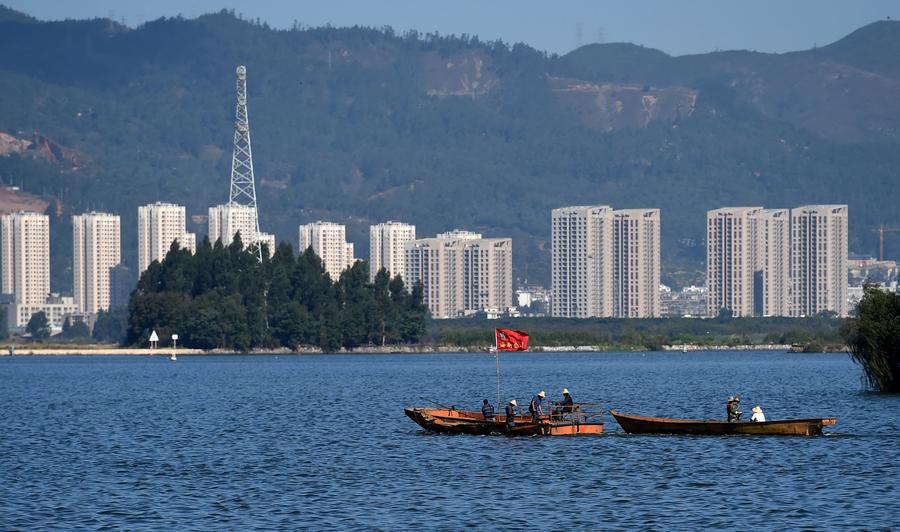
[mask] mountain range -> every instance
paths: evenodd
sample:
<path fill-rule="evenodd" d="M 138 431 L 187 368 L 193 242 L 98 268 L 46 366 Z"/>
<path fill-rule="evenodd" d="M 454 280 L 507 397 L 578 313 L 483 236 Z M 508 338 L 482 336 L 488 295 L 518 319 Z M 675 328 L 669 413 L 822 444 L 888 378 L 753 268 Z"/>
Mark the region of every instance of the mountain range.
<path fill-rule="evenodd" d="M 223 10 L 194 19 L 164 18 L 131 28 L 107 19 L 40 21 L 0 5 L 0 181 L 12 186 L 0 192 L 0 211 L 43 205 L 51 215 L 52 288 L 62 292 L 71 289 L 71 214 L 93 209 L 117 212 L 123 216 L 123 259 L 136 264 L 136 207 L 165 200 L 187 205 L 190 229 L 204 235 L 206 208 L 228 200 L 236 65 L 247 65 L 250 121 L 262 228 L 296 245 L 298 224 L 320 219 L 344 223 L 360 257 L 368 257 L 368 224 L 392 219 L 416 224 L 421 237 L 456 228 L 514 238 L 515 275 L 519 280 L 549 284 L 550 209 L 572 204 L 607 204 L 619 208 L 661 208 L 663 281 L 677 286 L 702 282 L 705 265 L 705 210 L 728 205 L 796 206 L 812 203 L 850 204 L 850 252 L 876 254 L 878 224 L 900 227 L 900 22 L 876 21 L 825 47 L 783 54 L 731 51 L 677 57 L 627 43 L 592 44 L 558 57 L 523 45 L 475 38 L 369 28 L 301 27 L 281 31 Z M 887 256 L 900 259 L 900 236 L 888 234 L 885 245 Z"/>

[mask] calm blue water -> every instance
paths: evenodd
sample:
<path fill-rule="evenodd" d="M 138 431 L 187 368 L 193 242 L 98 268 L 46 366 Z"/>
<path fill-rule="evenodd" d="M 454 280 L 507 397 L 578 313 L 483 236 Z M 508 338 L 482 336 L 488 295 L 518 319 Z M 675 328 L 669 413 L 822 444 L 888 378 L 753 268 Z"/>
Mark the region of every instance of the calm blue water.
<path fill-rule="evenodd" d="M 0 370 L 0 529 L 89 528 L 159 529 L 338 528 L 464 528 L 595 529 L 621 527 L 648 529 L 744 528 L 879 528 L 900 526 L 897 504 L 900 458 L 900 397 L 861 393 L 860 372 L 845 355 L 739 353 L 519 354 L 502 357 L 504 400 L 513 395 L 523 404 L 539 388 L 555 399 L 563 386 L 571 389 L 576 401 L 595 400 L 624 411 L 678 417 L 721 417 L 725 396 L 741 393 L 745 412 L 759 402 L 770 418 L 838 416 L 838 424 L 827 436 L 816 438 L 633 436 L 623 435 L 614 420 L 608 419 L 608 434 L 598 438 L 517 438 L 430 435 L 403 416 L 403 406 L 424 404 L 420 397 L 472 407 L 495 395 L 494 360 L 487 354 L 181 357 L 175 364 L 162 357 L 2 357 Z"/>

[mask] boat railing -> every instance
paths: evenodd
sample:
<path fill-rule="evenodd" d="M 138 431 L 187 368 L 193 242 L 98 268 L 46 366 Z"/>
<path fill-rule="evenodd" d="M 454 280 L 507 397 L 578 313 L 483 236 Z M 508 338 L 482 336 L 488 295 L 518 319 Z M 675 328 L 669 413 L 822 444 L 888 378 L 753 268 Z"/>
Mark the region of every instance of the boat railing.
<path fill-rule="evenodd" d="M 585 423 L 597 423 L 602 422 L 604 411 L 603 403 L 581 403 L 565 404 L 555 401 L 550 401 L 548 411 L 550 422 Z"/>

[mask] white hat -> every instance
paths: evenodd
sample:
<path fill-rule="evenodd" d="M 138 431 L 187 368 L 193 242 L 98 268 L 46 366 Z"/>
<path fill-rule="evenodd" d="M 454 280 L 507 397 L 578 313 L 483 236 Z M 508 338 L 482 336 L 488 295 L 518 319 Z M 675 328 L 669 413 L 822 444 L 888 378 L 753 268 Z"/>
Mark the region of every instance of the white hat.
<path fill-rule="evenodd" d="M 516 400 L 515 399 L 511 399 L 509 402 L 510 405 L 516 406 L 517 404 Z"/>
<path fill-rule="evenodd" d="M 570 393 L 568 389 L 569 388 L 564 388 L 563 387 L 562 394 L 567 395 Z"/>
<path fill-rule="evenodd" d="M 762 413 L 762 410 L 760 406 L 758 405 L 751 409 L 752 412 L 757 413 Z"/>
<path fill-rule="evenodd" d="M 545 391 L 541 390 L 542 391 L 539 391 L 537 395 L 542 398 L 544 398 L 546 394 L 545 395 Z"/>

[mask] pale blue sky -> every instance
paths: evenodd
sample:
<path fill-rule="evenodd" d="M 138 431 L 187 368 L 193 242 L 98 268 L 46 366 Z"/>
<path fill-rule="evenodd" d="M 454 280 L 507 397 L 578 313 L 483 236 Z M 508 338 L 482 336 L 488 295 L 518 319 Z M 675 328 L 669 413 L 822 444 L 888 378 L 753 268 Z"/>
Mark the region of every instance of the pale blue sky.
<path fill-rule="evenodd" d="M 580 43 L 603 42 L 633 42 L 677 55 L 729 49 L 745 49 L 770 52 L 783 52 L 827 44 L 866 24 L 887 17 L 900 20 L 900 3 L 895 0 L 868 0 L 846 1 L 824 0 L 642 0 L 638 1 L 574 0 L 460 0 L 440 2 L 421 0 L 333 0 L 316 2 L 293 0 L 192 0 L 0 0 L 7 5 L 42 19 L 111 17 L 133 26 L 152 19 L 180 14 L 191 17 L 223 8 L 233 9 L 249 18 L 260 18 L 275 27 L 287 28 L 295 21 L 314 26 L 330 23 L 336 26 L 355 25 L 378 26 L 389 25 L 400 31 L 415 29 L 419 31 L 476 35 L 485 40 L 500 38 L 508 42 L 524 42 L 539 49 L 564 54 Z"/>

